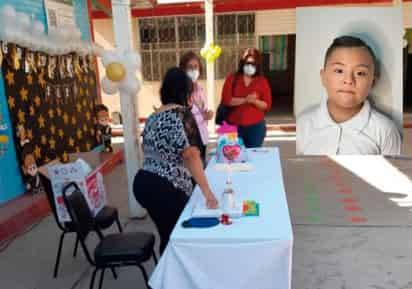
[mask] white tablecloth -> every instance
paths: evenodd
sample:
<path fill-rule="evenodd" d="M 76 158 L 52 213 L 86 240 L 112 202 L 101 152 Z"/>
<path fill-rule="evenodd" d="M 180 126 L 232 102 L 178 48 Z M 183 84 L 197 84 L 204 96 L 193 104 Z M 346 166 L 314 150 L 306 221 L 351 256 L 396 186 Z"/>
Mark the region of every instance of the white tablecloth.
<path fill-rule="evenodd" d="M 205 201 L 197 187 L 181 215 L 173 231 L 167 247 L 150 279 L 150 286 L 154 289 L 261 289 L 290 289 L 293 239 L 293 235 L 283 181 L 278 148 L 272 148 L 248 149 L 249 160 L 254 167 L 253 171 L 232 173 L 232 178 L 236 201 L 249 200 L 256 200 L 260 205 L 260 217 L 242 217 L 238 219 L 233 219 L 233 225 L 220 225 L 209 228 L 184 228 L 180 225 L 184 220 L 190 219 L 194 204 Z M 205 171 L 210 185 L 219 200 L 225 184 L 226 174 L 214 170 L 215 161 L 213 158 Z"/>

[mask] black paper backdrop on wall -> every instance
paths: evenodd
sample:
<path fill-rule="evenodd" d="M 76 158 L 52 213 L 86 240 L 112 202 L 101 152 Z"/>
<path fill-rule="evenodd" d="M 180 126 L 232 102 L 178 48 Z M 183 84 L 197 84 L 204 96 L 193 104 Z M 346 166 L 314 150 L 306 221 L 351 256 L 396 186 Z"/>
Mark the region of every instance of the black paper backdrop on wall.
<path fill-rule="evenodd" d="M 18 131 L 24 130 L 24 138 L 29 140 L 34 152 L 38 166 L 57 158 L 63 161 L 68 161 L 68 153 L 89 151 L 96 145 L 95 134 L 95 128 L 96 120 L 94 110 L 97 101 L 96 76 L 92 68 L 91 58 L 83 58 L 76 54 L 69 54 L 61 56 L 52 56 L 44 54 L 34 53 L 27 49 L 12 44 L 2 45 L 3 55 L 2 70 L 9 109 L 14 129 L 18 155 L 24 142 L 20 139 L 21 135 Z"/>

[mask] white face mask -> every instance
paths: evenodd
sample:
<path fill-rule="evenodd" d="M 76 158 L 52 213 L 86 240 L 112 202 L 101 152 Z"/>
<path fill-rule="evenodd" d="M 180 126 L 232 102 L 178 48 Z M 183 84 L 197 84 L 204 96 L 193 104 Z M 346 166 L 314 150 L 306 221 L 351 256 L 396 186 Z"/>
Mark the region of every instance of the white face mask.
<path fill-rule="evenodd" d="M 256 72 L 256 66 L 251 64 L 247 64 L 243 66 L 243 71 L 246 75 L 251 76 L 253 76 Z"/>
<path fill-rule="evenodd" d="M 192 81 L 192 82 L 196 82 L 199 77 L 200 73 L 199 70 L 189 70 L 186 72 L 188 76 Z"/>

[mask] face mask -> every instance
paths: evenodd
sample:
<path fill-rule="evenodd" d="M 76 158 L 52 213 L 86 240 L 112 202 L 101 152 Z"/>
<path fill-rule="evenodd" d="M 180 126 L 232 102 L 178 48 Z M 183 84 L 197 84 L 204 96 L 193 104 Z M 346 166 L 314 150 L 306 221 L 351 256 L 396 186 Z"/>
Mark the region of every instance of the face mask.
<path fill-rule="evenodd" d="M 246 75 L 251 76 L 253 76 L 256 72 L 256 66 L 251 64 L 247 64 L 243 66 L 243 71 Z"/>
<path fill-rule="evenodd" d="M 198 79 L 200 74 L 199 70 L 188 70 L 187 73 L 188 77 L 192 80 L 192 82 L 198 81 L 196 80 Z"/>

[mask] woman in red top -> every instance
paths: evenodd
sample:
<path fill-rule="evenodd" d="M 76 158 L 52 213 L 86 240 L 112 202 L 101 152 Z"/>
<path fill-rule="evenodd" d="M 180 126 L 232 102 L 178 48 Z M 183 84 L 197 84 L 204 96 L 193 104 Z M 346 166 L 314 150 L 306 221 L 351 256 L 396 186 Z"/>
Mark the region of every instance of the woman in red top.
<path fill-rule="evenodd" d="M 228 122 L 238 126 L 238 134 L 243 140 L 246 147 L 257 147 L 261 146 L 266 135 L 266 124 L 264 118 L 264 114 L 271 109 L 272 99 L 271 90 L 268 82 L 261 72 L 261 56 L 258 50 L 254 48 L 247 48 L 244 52 L 240 60 L 237 72 L 229 76 L 225 81 L 222 92 L 222 104 L 230 107 L 227 119 Z"/>

